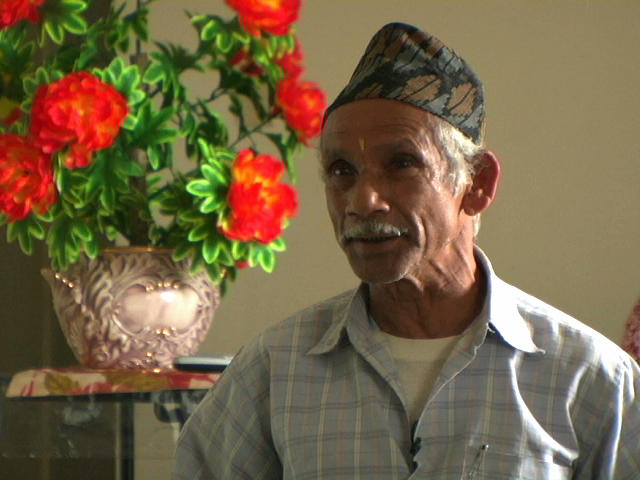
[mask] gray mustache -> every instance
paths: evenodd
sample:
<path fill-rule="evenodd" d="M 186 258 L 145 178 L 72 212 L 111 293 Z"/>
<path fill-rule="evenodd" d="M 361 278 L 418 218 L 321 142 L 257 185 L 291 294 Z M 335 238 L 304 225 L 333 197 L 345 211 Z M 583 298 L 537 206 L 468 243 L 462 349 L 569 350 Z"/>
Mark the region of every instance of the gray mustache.
<path fill-rule="evenodd" d="M 376 221 L 367 221 L 349 225 L 341 235 L 341 240 L 348 240 L 356 238 L 361 238 L 383 236 L 395 236 L 399 237 L 408 233 L 408 229 L 395 226 L 387 223 L 383 223 Z"/>

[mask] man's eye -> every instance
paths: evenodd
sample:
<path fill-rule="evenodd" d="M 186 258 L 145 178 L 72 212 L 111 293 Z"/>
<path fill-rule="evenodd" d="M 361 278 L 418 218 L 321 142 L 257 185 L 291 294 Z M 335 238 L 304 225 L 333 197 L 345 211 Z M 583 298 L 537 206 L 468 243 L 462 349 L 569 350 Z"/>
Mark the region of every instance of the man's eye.
<path fill-rule="evenodd" d="M 354 173 L 353 167 L 347 162 L 343 160 L 338 160 L 331 163 L 327 169 L 328 176 L 335 177 L 350 175 Z"/>
<path fill-rule="evenodd" d="M 417 166 L 419 162 L 414 156 L 404 154 L 402 155 L 393 156 L 391 164 L 394 168 L 408 168 L 412 167 Z"/>

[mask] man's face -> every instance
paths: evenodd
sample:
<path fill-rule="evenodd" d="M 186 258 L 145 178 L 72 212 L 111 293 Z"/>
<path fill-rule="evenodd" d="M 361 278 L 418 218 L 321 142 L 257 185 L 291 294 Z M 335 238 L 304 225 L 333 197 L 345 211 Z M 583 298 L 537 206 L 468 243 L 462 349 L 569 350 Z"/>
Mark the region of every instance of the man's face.
<path fill-rule="evenodd" d="M 412 106 L 392 100 L 375 99 L 352 102 L 339 107 L 329 115 L 322 134 L 321 159 L 328 209 L 338 242 L 345 252 L 356 275 L 367 283 L 389 283 L 409 278 L 424 283 L 459 260 L 460 248 L 472 226 L 470 219 L 461 209 L 461 195 L 454 196 L 449 185 L 442 179 L 446 178 L 446 162 L 440 155 L 434 143 L 428 118 L 430 114 Z"/>

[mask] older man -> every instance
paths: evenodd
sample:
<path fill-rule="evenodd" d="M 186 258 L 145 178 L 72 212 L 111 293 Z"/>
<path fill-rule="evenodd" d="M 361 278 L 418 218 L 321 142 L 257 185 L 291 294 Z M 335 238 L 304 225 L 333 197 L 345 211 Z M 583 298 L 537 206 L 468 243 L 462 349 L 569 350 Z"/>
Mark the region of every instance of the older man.
<path fill-rule="evenodd" d="M 311 307 L 260 334 L 237 357 L 185 426 L 177 450 L 176 477 L 183 479 L 338 479 L 426 478 L 431 479 L 640 479 L 640 376 L 638 366 L 614 344 L 582 324 L 497 278 L 483 252 L 474 245 L 480 214 L 492 204 L 501 173 L 496 155 L 482 147 L 484 101 L 481 83 L 466 62 L 436 38 L 407 24 L 385 25 L 373 38 L 348 84 L 328 110 L 320 144 L 327 205 L 338 241 L 362 284 L 359 288 Z"/>

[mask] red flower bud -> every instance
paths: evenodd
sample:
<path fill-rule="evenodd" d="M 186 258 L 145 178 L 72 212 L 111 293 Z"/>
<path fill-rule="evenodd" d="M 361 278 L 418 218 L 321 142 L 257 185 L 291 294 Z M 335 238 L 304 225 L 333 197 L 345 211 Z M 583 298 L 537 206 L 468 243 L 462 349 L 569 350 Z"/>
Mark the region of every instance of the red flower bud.
<path fill-rule="evenodd" d="M 45 0 L 0 0 L 0 29 L 5 29 L 12 26 L 22 20 L 28 20 L 34 23 L 40 23 L 40 16 L 39 7 L 43 4 Z"/>
<path fill-rule="evenodd" d="M 238 12 L 239 19 L 243 27 L 253 36 L 259 36 L 261 29 L 275 35 L 284 35 L 288 34 L 291 24 L 297 20 L 301 4 L 301 0 L 226 0 L 226 3 L 232 8 Z"/>
<path fill-rule="evenodd" d="M 69 147 L 66 163 L 69 168 L 85 167 L 91 163 L 91 152 L 112 146 L 128 113 L 127 99 L 113 87 L 88 72 L 74 72 L 60 80 L 40 87 L 36 93 L 32 109 L 31 132 L 36 144 L 46 153 L 56 152 L 64 148 Z"/>
<path fill-rule="evenodd" d="M 257 64 L 249 54 L 248 49 L 239 49 L 233 56 L 229 61 L 230 65 L 234 66 L 234 67 L 248 75 L 253 76 L 261 76 L 264 74 L 264 70 Z"/>
<path fill-rule="evenodd" d="M 321 130 L 323 114 L 326 107 L 326 97 L 324 91 L 313 82 L 301 82 L 294 78 L 286 78 L 280 82 L 277 92 L 277 101 L 282 110 L 285 119 L 289 126 L 296 131 L 301 141 L 308 145 L 308 140 L 319 134 Z"/>
<path fill-rule="evenodd" d="M 230 216 L 221 222 L 220 229 L 228 238 L 241 241 L 257 241 L 267 245 L 280 236 L 285 220 L 295 215 L 297 208 L 297 193 L 292 186 L 280 183 L 280 179 L 285 170 L 284 163 L 269 155 L 256 155 L 251 149 L 245 149 L 237 155 L 232 169 L 234 181 L 229 189 L 228 200 L 231 211 Z"/>
<path fill-rule="evenodd" d="M 294 50 L 291 52 L 286 53 L 276 60 L 282 69 L 286 77 L 296 78 L 300 76 L 304 73 L 304 67 L 302 66 L 303 56 L 300 44 L 296 38 Z"/>
<path fill-rule="evenodd" d="M 0 211 L 6 213 L 10 222 L 25 218 L 33 209 L 40 213 L 45 213 L 56 200 L 57 196 L 53 180 L 53 172 L 51 168 L 51 158 L 39 149 L 24 137 L 13 134 L 1 134 L 0 139 Z"/>

